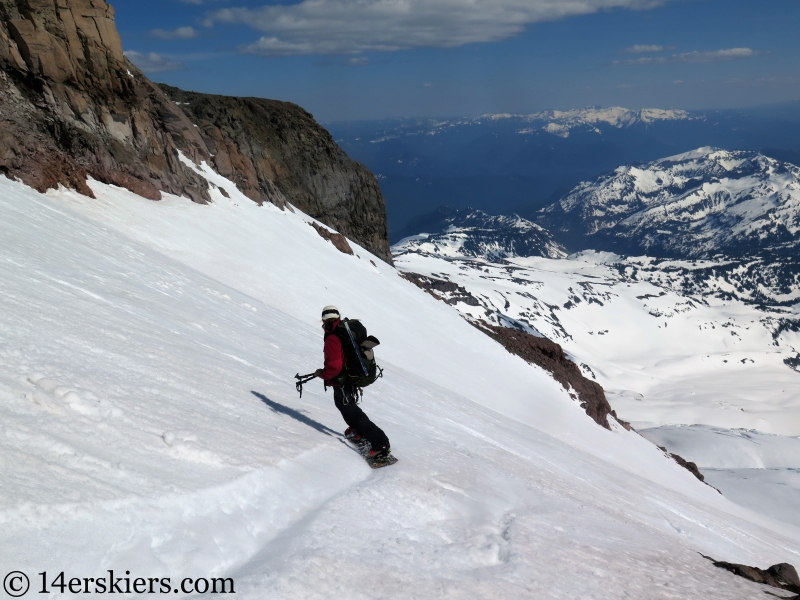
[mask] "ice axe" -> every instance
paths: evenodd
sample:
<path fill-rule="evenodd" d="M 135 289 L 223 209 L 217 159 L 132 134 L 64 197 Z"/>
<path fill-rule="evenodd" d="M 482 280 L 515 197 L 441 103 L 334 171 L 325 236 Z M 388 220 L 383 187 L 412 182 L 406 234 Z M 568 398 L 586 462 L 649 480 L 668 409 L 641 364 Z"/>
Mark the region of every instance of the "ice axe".
<path fill-rule="evenodd" d="M 300 395 L 302 399 L 303 385 L 317 377 L 315 373 L 310 374 L 303 375 L 297 374 L 295 375 L 296 383 L 296 388 Z"/>

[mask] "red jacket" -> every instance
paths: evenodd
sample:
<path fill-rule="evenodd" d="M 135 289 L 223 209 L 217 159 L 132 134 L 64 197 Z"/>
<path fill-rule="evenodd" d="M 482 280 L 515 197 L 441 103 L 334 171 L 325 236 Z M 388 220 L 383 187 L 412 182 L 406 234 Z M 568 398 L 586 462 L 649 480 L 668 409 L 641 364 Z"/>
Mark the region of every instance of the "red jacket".
<path fill-rule="evenodd" d="M 341 342 L 338 336 L 334 333 L 335 329 L 339 326 L 340 320 L 336 320 L 330 331 L 326 331 L 324 339 L 324 367 L 321 377 L 324 381 L 326 386 L 340 387 L 333 381 L 343 370 L 345 363 L 345 357 Z"/>

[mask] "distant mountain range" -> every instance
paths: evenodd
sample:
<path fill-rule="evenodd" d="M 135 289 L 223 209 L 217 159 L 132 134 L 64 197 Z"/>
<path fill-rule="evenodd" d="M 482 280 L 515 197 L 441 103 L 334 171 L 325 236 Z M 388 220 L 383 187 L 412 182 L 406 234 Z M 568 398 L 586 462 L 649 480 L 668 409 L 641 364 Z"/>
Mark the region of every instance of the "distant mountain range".
<path fill-rule="evenodd" d="M 393 247 L 394 256 L 414 253 L 445 258 L 473 258 L 495 262 L 518 257 L 559 258 L 569 252 L 589 250 L 615 253 L 616 257 L 605 262 L 627 280 L 646 281 L 690 296 L 741 300 L 750 304 L 791 306 L 800 300 L 800 167 L 753 152 L 702 148 L 639 166 L 625 165 L 590 182 L 582 183 L 557 202 L 537 212 L 537 224 L 518 216 L 493 217 L 480 210 L 443 208 L 413 220 L 408 229 L 415 229 L 419 235 L 408 237 Z M 642 258 L 618 260 L 620 254 Z"/>
<path fill-rule="evenodd" d="M 521 126 L 515 133 L 526 134 L 541 130 L 567 138 L 570 130 L 582 127 L 590 126 L 595 133 L 603 133 L 596 125 L 610 125 L 617 128 L 630 127 L 640 123 L 648 124 L 660 121 L 702 120 L 704 116 L 695 116 L 684 110 L 645 109 L 632 110 L 621 107 L 597 108 L 589 108 L 564 111 L 553 110 L 527 114 L 491 113 L 472 118 L 439 120 L 427 119 L 418 121 L 400 122 L 393 132 L 370 142 L 377 143 L 405 136 L 418 135 L 439 135 L 452 129 L 467 126 L 477 126 L 501 123 Z"/>
<path fill-rule="evenodd" d="M 749 151 L 730 151 L 705 147 L 641 165 L 627 165 L 580 185 L 538 214 L 538 224 L 516 215 L 492 217 L 480 210 L 444 208 L 411 222 L 421 232 L 392 246 L 395 263 L 405 276 L 473 321 L 517 329 L 558 342 L 586 375 L 602 384 L 615 404 L 631 414 L 646 414 L 645 420 L 670 420 L 683 408 L 691 422 L 714 415 L 732 428 L 757 415 L 758 428 L 778 432 L 786 420 L 762 403 L 768 395 L 782 405 L 789 389 L 796 389 L 800 358 L 800 167 Z M 680 402 L 660 403 L 677 395 Z M 573 254 L 564 256 L 563 241 Z"/>
<path fill-rule="evenodd" d="M 619 107 L 540 112 L 526 115 L 494 114 L 462 119 L 405 119 L 325 124 L 345 151 L 377 174 L 386 199 L 391 241 L 395 242 L 411 234 L 408 222 L 443 205 L 459 209 L 471 207 L 493 214 L 516 214 L 533 220 L 538 210 L 560 199 L 581 182 L 593 180 L 621 165 L 646 163 L 706 146 L 761 152 L 776 159 L 800 164 L 800 103 L 744 110 L 714 111 L 665 110 L 654 108 L 634 110 Z"/>
<path fill-rule="evenodd" d="M 595 133 L 602 134 L 602 130 L 597 127 L 601 125 L 609 125 L 620 129 L 634 126 L 638 124 L 649 124 L 661 121 L 676 121 L 701 120 L 705 118 L 701 115 L 695 116 L 684 110 L 645 109 L 632 110 L 621 107 L 610 107 L 608 108 L 590 108 L 565 111 L 551 110 L 524 115 L 504 114 L 487 114 L 472 120 L 476 123 L 507 121 L 511 123 L 530 124 L 531 126 L 521 128 L 516 132 L 523 135 L 543 131 L 565 138 L 569 137 L 571 130 L 586 128 Z M 454 126 L 463 122 L 445 122 L 441 126 Z"/>

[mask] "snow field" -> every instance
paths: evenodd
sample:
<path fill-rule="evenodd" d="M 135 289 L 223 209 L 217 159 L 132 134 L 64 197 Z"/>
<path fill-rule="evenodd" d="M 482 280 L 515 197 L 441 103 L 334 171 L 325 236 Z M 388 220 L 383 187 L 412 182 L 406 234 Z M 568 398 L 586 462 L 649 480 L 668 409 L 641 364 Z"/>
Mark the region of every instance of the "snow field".
<path fill-rule="evenodd" d="M 733 430 L 699 425 L 689 426 L 664 426 L 641 430 L 642 435 L 657 445 L 666 447 L 698 465 L 709 483 L 723 491 L 728 498 L 740 505 L 787 523 L 799 526 L 798 499 L 800 495 L 800 438 L 765 434 L 754 430 Z"/>
<path fill-rule="evenodd" d="M 562 345 L 576 363 L 589 365 L 585 375 L 597 378 L 620 417 L 642 427 L 665 424 L 704 424 L 733 429 L 745 428 L 791 436 L 800 434 L 800 376 L 783 362 L 796 354 L 797 333 L 785 332 L 775 340 L 772 333 L 775 319 L 797 316 L 797 308 L 772 314 L 737 301 L 704 300 L 684 296 L 648 282 L 628 281 L 604 262 L 616 258 L 587 252 L 569 261 L 540 258 L 513 258 L 501 264 L 475 260 L 456 260 L 429 254 L 402 253 L 396 257 L 399 269 L 454 281 L 482 301 L 483 306 L 472 307 L 460 302 L 456 309 L 475 318 L 486 318 L 485 310 L 517 320 Z"/>
<path fill-rule="evenodd" d="M 700 467 L 725 468 L 773 469 L 794 468 L 800 465 L 800 437 L 790 437 L 766 434 L 753 430 L 732 430 L 700 425 L 692 426 L 663 426 L 639 431 L 642 435 L 658 445 L 676 449 L 677 453 L 684 453 Z"/>
<path fill-rule="evenodd" d="M 400 269 L 455 281 L 481 300 L 482 306 L 474 307 L 459 303 L 456 309 L 477 318 L 486 318 L 486 307 L 495 314 L 518 320 L 534 331 L 559 342 L 584 371 L 603 385 L 612 407 L 651 441 L 699 465 L 709 483 L 722 491 L 732 501 L 772 518 L 797 526 L 800 492 L 800 448 L 795 437 L 800 431 L 800 377 L 783 362 L 799 348 L 798 334 L 786 330 L 776 338 L 773 334 L 779 319 L 797 317 L 797 308 L 774 311 L 756 309 L 740 302 L 684 297 L 656 284 L 623 277 L 606 265 L 620 261 L 619 256 L 589 252 L 562 261 L 538 258 L 516 259 L 501 264 L 460 260 L 422 253 L 404 252 L 396 257 Z M 403 242 L 394 249 L 405 251 Z"/>
<path fill-rule="evenodd" d="M 462 321 L 456 312 L 399 278 L 392 269 L 355 246 L 359 258 L 342 255 L 306 224 L 307 216 L 252 204 L 220 177 L 204 173 L 233 197 L 227 201 L 215 190 L 215 205 L 202 207 L 172 196 L 157 204 L 92 181 L 97 201 L 64 191 L 44 195 L 0 178 L 0 409 L 3 426 L 0 438 L 0 562 L 31 573 L 66 570 L 81 578 L 99 575 L 106 568 L 127 569 L 142 577 L 234 576 L 244 598 L 431 597 L 689 597 L 750 598 L 759 587 L 712 567 L 695 552 L 762 566 L 782 561 L 800 563 L 799 531 L 739 508 L 699 482 L 635 433 L 598 428 L 549 376 L 518 359 Z M 295 371 L 309 372 L 321 363 L 320 307 L 333 302 L 347 315 L 360 317 L 382 343 L 377 353 L 387 376 L 365 394 L 365 409 L 389 434 L 400 463 L 374 473 L 334 432 L 345 427 L 322 386 L 309 386 L 299 400 L 291 382 Z"/>

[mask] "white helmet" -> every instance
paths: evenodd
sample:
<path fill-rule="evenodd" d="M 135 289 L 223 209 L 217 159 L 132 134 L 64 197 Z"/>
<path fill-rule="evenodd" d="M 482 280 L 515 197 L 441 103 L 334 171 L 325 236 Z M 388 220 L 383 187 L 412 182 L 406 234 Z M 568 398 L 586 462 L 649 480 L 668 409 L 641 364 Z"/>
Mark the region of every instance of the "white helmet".
<path fill-rule="evenodd" d="M 340 314 L 337 308 L 333 305 L 329 305 L 322 309 L 322 319 L 323 321 L 339 319 L 340 318 Z"/>

